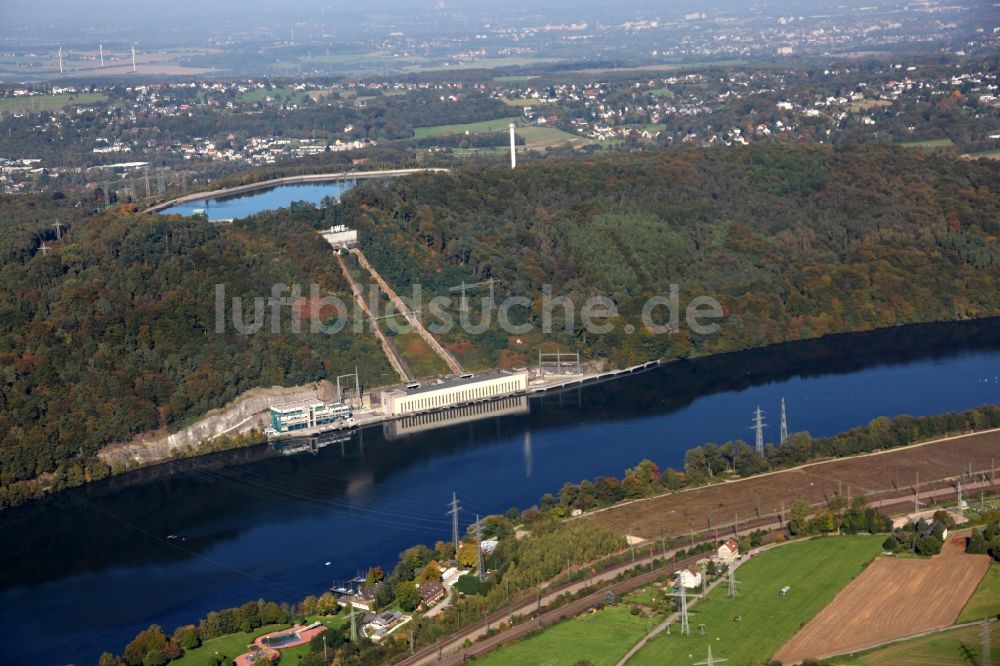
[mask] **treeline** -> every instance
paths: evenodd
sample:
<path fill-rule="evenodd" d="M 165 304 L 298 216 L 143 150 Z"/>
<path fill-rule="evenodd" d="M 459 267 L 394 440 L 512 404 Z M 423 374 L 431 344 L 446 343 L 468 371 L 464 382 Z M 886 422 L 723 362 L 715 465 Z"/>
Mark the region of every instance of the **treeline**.
<path fill-rule="evenodd" d="M 489 576 L 481 583 L 474 573 L 460 577 L 462 598 L 454 591 L 451 603 L 440 615 L 411 622 L 414 644 L 421 647 L 477 621 L 519 594 L 566 571 L 567 566 L 579 567 L 623 549 L 626 541 L 609 530 L 578 522 L 566 524 L 552 518 L 534 522 L 528 535 L 517 539 L 514 529 L 520 523 L 518 510 L 513 509 L 503 516 L 488 516 L 482 520 L 483 538 L 498 537 L 499 543 L 485 561 Z M 310 596 L 294 606 L 256 600 L 235 608 L 209 613 L 197 623 L 178 627 L 169 637 L 156 624 L 141 632 L 126 646 L 122 657 L 107 652 L 101 657 L 100 666 L 163 666 L 214 637 L 252 631 L 266 625 L 303 621 L 309 616 L 344 613 L 333 594 L 326 592 L 318 597 Z M 379 610 L 395 604 L 409 613 L 421 602 L 416 586 L 420 582 L 439 582 L 445 564 L 456 559 L 463 567 L 475 567 L 477 543 L 470 534 L 463 537 L 458 553 L 451 542 L 438 542 L 433 549 L 420 544 L 404 551 L 389 575 L 376 565 L 368 570 L 363 589 L 374 589 L 374 607 Z M 338 631 L 326 631 L 328 657 L 315 663 L 389 664 L 409 651 L 403 641 L 389 640 L 373 643 L 359 634 L 358 642 L 351 642 L 347 623 Z M 224 655 L 229 659 L 214 664 L 227 664 L 238 655 Z M 317 643 L 320 657 L 323 648 Z"/>
<path fill-rule="evenodd" d="M 728 478 L 743 477 L 823 459 L 848 456 L 894 448 L 939 437 L 1000 427 L 1000 405 L 986 405 L 963 412 L 917 417 L 903 415 L 893 418 L 879 417 L 864 425 L 827 438 L 812 438 L 807 432 L 793 433 L 783 445 L 767 444 L 762 455 L 741 439 L 720 445 L 710 443 L 688 450 L 685 456 L 685 468 L 681 471 L 669 467 L 663 472 L 653 461 L 645 460 L 625 471 L 623 478 L 603 476 L 577 483 L 566 483 L 557 495 L 548 492 L 539 499 L 538 511 L 560 517 L 581 511 L 610 506 L 624 500 L 641 498 L 690 487 L 702 486 Z M 837 529 L 848 529 L 838 522 L 830 531 Z"/>
<path fill-rule="evenodd" d="M 973 528 L 966 546 L 966 552 L 972 554 L 989 554 L 995 561 L 1000 562 L 1000 511 L 988 511 L 981 516 L 986 524 L 980 528 Z"/>
<path fill-rule="evenodd" d="M 750 348 L 778 342 L 913 323 L 987 316 L 1000 313 L 1000 297 L 993 286 L 1000 277 L 1000 193 L 990 186 L 1000 177 L 1000 165 L 985 161 L 972 162 L 895 148 L 754 145 L 738 149 L 673 150 L 591 158 L 550 158 L 513 170 L 498 167 L 456 170 L 450 177 L 426 175 L 357 188 L 344 197 L 346 222 L 361 229 L 366 251 L 382 274 L 394 283 L 431 282 L 442 266 L 455 266 L 478 280 L 496 279 L 499 300 L 508 295 L 527 296 L 535 302 L 525 316 L 534 327 L 533 342 L 550 341 L 623 366 L 657 357 L 674 358 Z M 650 296 L 667 296 L 671 283 L 680 286 L 680 332 L 658 335 L 643 326 L 640 315 Z M 717 334 L 697 335 L 685 326 L 683 310 L 692 297 L 711 296 L 721 303 L 725 317 Z M 545 284 L 577 304 L 574 325 L 562 332 L 561 309 L 555 309 L 557 330 L 542 339 L 541 291 Z M 579 313 L 583 303 L 595 293 L 612 298 L 619 314 L 606 334 L 586 330 Z M 454 331 L 452 342 L 476 340 Z M 665 312 L 653 317 L 665 325 Z"/>
<path fill-rule="evenodd" d="M 930 522 L 922 517 L 916 521 L 909 521 L 904 525 L 893 530 L 883 544 L 883 549 L 888 552 L 897 553 L 912 553 L 920 556 L 929 557 L 940 553 L 949 530 L 955 528 L 955 522 L 950 513 L 942 509 L 934 512 Z"/>
<path fill-rule="evenodd" d="M 394 376 L 373 339 L 346 327 L 336 335 L 311 334 L 308 308 L 296 333 L 290 304 L 281 307 L 278 332 L 271 332 L 271 308 L 266 308 L 267 325 L 251 336 L 235 331 L 231 298 L 243 297 L 244 322 L 253 320 L 254 298 L 270 298 L 273 284 L 301 285 L 306 297 L 312 283 L 350 303 L 350 293 L 325 244 L 314 229 L 329 224 L 329 211 L 301 205 L 293 210 L 266 214 L 227 226 L 136 214 L 118 208 L 91 217 L 61 210 L 62 238 L 57 242 L 49 223 L 13 208 L 0 227 L 12 233 L 3 240 L 14 259 L 0 266 L 0 509 L 43 493 L 105 477 L 111 471 L 97 455 L 102 447 L 150 430 L 175 428 L 257 386 L 297 385 L 335 375 L 359 366 L 364 384 L 383 383 Z M 224 285 L 227 299 L 223 332 L 216 333 L 215 285 Z M 43 238 L 50 249 L 45 254 L 39 249 Z M 26 256 L 22 243 L 34 244 Z"/>
<path fill-rule="evenodd" d="M 168 637 L 160 626 L 154 625 L 140 632 L 126 646 L 121 656 L 106 652 L 99 658 L 99 666 L 164 666 L 171 661 L 181 658 L 188 651 L 196 649 L 205 641 L 222 636 L 250 632 L 263 626 L 287 624 L 291 622 L 305 623 L 308 616 L 337 614 L 341 609 L 333 595 L 328 592 L 319 597 L 310 596 L 295 605 L 283 604 L 261 600 L 247 602 L 239 607 L 210 612 L 197 623 L 180 626 Z M 349 643 L 349 633 L 344 629 L 337 631 L 328 629 L 325 633 L 327 647 L 336 649 Z M 221 655 L 217 653 L 207 656 L 206 664 L 214 666 L 227 666 L 239 655 Z M 305 663 L 325 666 L 328 661 L 311 659 Z"/>

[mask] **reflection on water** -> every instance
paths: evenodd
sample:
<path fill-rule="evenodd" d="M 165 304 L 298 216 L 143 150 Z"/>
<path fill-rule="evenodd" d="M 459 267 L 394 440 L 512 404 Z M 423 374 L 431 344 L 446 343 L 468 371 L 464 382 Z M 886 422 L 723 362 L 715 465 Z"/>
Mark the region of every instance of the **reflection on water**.
<path fill-rule="evenodd" d="M 402 548 L 450 536 L 446 505 L 454 490 L 467 511 L 461 519 L 532 505 L 544 492 L 556 492 L 563 483 L 604 474 L 619 474 L 646 456 L 663 466 L 682 466 L 685 449 L 706 442 L 749 437 L 750 413 L 757 403 L 776 415 L 782 397 L 787 399 L 791 429 L 827 435 L 861 424 L 879 415 L 938 413 L 1000 400 L 1000 332 L 996 320 L 927 326 L 827 339 L 674 364 L 620 380 L 493 407 L 494 413 L 441 413 L 442 425 L 415 421 L 284 443 L 287 456 L 267 445 L 167 464 L 57 495 L 0 514 L 6 546 L 0 553 L 0 626 L 23 639 L 4 647 L 10 663 L 94 662 L 103 648 L 121 649 L 136 632 L 154 621 L 169 630 L 209 611 L 259 597 L 294 601 L 378 563 L 391 567 Z"/>

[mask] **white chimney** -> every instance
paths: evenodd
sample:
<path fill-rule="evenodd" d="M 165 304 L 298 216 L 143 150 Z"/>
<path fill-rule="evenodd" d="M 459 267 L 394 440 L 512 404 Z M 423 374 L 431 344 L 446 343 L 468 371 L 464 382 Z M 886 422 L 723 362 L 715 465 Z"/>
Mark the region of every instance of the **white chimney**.
<path fill-rule="evenodd" d="M 510 134 L 510 149 L 511 169 L 516 168 L 516 156 L 515 133 L 515 124 L 511 123 L 509 126 Z"/>

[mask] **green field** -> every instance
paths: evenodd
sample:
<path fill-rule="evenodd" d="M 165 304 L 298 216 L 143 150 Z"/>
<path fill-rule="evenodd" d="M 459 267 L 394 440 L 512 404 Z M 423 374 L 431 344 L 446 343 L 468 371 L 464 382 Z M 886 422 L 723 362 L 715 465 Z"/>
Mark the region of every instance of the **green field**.
<path fill-rule="evenodd" d="M 1000 612 L 1000 564 L 994 563 L 990 568 L 958 618 L 959 623 L 978 620 L 988 617 L 996 617 Z"/>
<path fill-rule="evenodd" d="M 505 97 L 500 97 L 501 101 L 509 106 L 524 107 L 544 106 L 554 103 L 547 100 L 528 98 L 515 98 L 513 99 Z"/>
<path fill-rule="evenodd" d="M 493 77 L 493 82 L 504 83 L 517 83 L 529 81 L 539 77 L 531 75 L 503 75 Z"/>
<path fill-rule="evenodd" d="M 309 95 L 309 92 L 329 92 L 327 91 L 297 91 L 293 89 L 285 87 L 277 87 L 269 90 L 262 88 L 255 88 L 246 93 L 241 96 L 241 101 L 248 102 L 254 102 L 263 101 L 268 97 L 285 100 L 297 104 L 301 103 L 303 99 Z"/>
<path fill-rule="evenodd" d="M 839 666 L 981 666 L 981 626 L 975 625 L 941 632 L 924 637 L 904 641 L 856 655 L 836 658 L 825 662 Z M 994 622 L 991 628 L 991 641 L 992 651 L 995 656 L 1000 646 L 1000 627 Z"/>
<path fill-rule="evenodd" d="M 205 641 L 200 647 L 187 651 L 180 659 L 170 662 L 175 666 L 205 666 L 208 662 L 208 657 L 216 653 L 226 656 L 231 660 L 248 651 L 247 647 L 258 636 L 291 626 L 287 624 L 282 625 L 267 625 L 251 632 L 242 633 L 223 636 Z"/>
<path fill-rule="evenodd" d="M 953 146 L 951 139 L 946 138 L 944 139 L 939 139 L 919 141 L 901 143 L 900 145 L 904 147 L 915 148 L 941 148 Z"/>
<path fill-rule="evenodd" d="M 1000 159 L 1000 150 L 994 150 L 992 151 L 987 151 L 975 153 L 972 153 L 962 156 L 971 159 L 978 159 L 982 158 L 991 159 Z"/>
<path fill-rule="evenodd" d="M 596 666 L 612 666 L 635 643 L 662 619 L 656 616 L 648 617 L 630 615 L 627 597 L 625 603 L 561 622 L 537 635 L 488 655 L 480 662 L 490 666 L 497 666 L 531 664 L 535 666 L 569 666 L 585 658 Z"/>
<path fill-rule="evenodd" d="M 507 131 L 510 123 L 516 123 L 520 121 L 520 117 L 516 116 L 472 123 L 414 128 L 414 139 L 420 139 L 430 137 L 437 137 L 458 134 L 463 134 L 467 131 L 479 133 L 485 133 Z"/>
<path fill-rule="evenodd" d="M 28 97 L 8 97 L 0 99 L 0 112 L 23 112 L 54 111 L 59 110 L 68 105 L 83 105 L 106 102 L 108 98 L 106 94 L 96 93 L 80 93 L 75 95 L 66 94 L 48 95 L 40 95 Z"/>
<path fill-rule="evenodd" d="M 651 90 L 651 94 L 656 97 L 671 99 L 675 98 L 675 94 L 668 88 L 664 87 Z"/>
<path fill-rule="evenodd" d="M 206 641 L 199 647 L 188 651 L 179 659 L 171 662 L 171 666 L 205 666 L 208 662 L 209 657 L 216 653 L 226 656 L 231 660 L 248 651 L 248 647 L 257 636 L 287 628 L 290 624 L 265 625 L 251 632 L 228 635 Z M 294 666 L 300 657 L 308 653 L 309 647 L 308 644 L 280 651 L 282 656 L 280 662 L 282 666 Z M 340 628 L 347 620 L 347 616 L 338 615 L 331 617 L 312 616 L 305 619 L 307 624 L 318 620 L 331 629 Z"/>
<path fill-rule="evenodd" d="M 554 147 L 568 144 L 575 147 L 591 143 L 590 139 L 572 134 L 554 127 L 526 126 L 515 129 L 517 135 L 525 139 L 527 148 L 531 150 L 543 150 L 548 147 Z"/>
<path fill-rule="evenodd" d="M 692 654 L 699 660 L 705 658 L 708 644 L 713 645 L 713 657 L 728 659 L 728 664 L 741 666 L 755 659 L 767 659 L 795 634 L 802 625 L 814 616 L 881 551 L 882 536 L 829 537 L 777 547 L 752 559 L 737 570 L 739 597 L 728 599 L 726 585 L 721 585 L 712 591 L 707 599 L 696 604 L 690 612 L 691 636 L 680 636 L 675 625 L 672 635 L 659 634 L 628 662 L 637 666 L 690 663 Z M 779 597 L 777 592 L 785 585 L 792 587 L 788 596 Z M 705 635 L 698 634 L 701 623 L 705 625 Z M 743 617 L 740 623 L 732 621 L 736 615 Z"/>
<path fill-rule="evenodd" d="M 457 157 L 467 157 L 479 155 L 497 155 L 509 153 L 509 147 L 505 146 L 500 146 L 496 147 L 466 148 L 452 148 L 452 154 Z"/>
<path fill-rule="evenodd" d="M 692 606 L 690 614 L 693 635 L 685 637 L 678 636 L 675 622 L 672 635 L 660 634 L 630 660 L 628 664 L 686 664 L 705 658 L 708 641 L 713 644 L 713 656 L 728 658 L 727 664 L 742 666 L 755 658 L 769 657 L 824 606 L 880 552 L 882 539 L 879 535 L 823 538 L 781 546 L 753 558 L 737 571 L 740 595 L 736 600 L 728 599 L 724 583 L 712 591 L 707 599 Z M 597 666 L 614 663 L 651 628 L 663 620 L 662 615 L 649 618 L 629 615 L 629 603 L 655 603 L 656 587 L 648 586 L 628 596 L 618 607 L 568 620 L 526 640 L 501 649 L 483 660 L 491 666 L 528 663 L 550 666 L 569 665 L 586 658 Z M 787 597 L 778 597 L 777 592 L 784 585 L 791 585 L 792 591 Z M 700 622 L 706 624 L 706 636 L 698 635 Z M 742 615 L 742 623 L 733 623 L 734 615 Z"/>
<path fill-rule="evenodd" d="M 551 64 L 559 61 L 559 59 L 539 59 L 528 57 L 506 57 L 502 58 L 483 58 L 447 64 L 409 65 L 402 68 L 407 72 L 426 72 L 448 70 L 487 69 L 495 69 L 505 67 L 519 67 L 533 65 Z"/>

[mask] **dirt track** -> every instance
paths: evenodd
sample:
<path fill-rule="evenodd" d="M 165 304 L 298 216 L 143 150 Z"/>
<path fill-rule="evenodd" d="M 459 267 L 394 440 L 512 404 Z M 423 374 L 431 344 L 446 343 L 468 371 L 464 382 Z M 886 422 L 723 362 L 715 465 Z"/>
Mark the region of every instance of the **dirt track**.
<path fill-rule="evenodd" d="M 876 560 L 845 588 L 814 618 L 777 652 L 774 658 L 785 664 L 796 664 L 806 658 L 820 658 L 859 650 L 885 641 L 952 625 L 990 566 L 990 558 L 985 555 L 965 555 L 963 537 L 955 537 L 944 546 L 941 554 L 930 559 L 903 559 L 883 557 Z"/>

